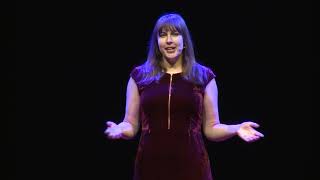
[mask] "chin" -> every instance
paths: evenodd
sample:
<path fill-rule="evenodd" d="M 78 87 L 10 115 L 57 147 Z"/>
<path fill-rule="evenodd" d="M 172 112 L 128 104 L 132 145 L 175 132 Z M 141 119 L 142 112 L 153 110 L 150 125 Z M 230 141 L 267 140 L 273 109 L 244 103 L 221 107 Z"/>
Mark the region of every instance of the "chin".
<path fill-rule="evenodd" d="M 166 58 L 172 60 L 179 58 L 177 57 L 179 56 L 175 54 L 173 55 L 167 55 Z"/>
<path fill-rule="evenodd" d="M 178 57 L 166 57 L 167 61 L 172 63 L 176 62 L 177 58 Z"/>

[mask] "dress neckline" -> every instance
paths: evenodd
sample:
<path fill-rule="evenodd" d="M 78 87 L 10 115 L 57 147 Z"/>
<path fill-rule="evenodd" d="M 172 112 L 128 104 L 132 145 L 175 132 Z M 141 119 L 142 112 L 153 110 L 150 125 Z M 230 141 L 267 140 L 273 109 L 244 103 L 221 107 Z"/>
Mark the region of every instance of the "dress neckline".
<path fill-rule="evenodd" d="M 165 74 L 170 75 L 175 75 L 182 74 L 182 72 L 173 73 L 169 73 L 165 72 Z"/>

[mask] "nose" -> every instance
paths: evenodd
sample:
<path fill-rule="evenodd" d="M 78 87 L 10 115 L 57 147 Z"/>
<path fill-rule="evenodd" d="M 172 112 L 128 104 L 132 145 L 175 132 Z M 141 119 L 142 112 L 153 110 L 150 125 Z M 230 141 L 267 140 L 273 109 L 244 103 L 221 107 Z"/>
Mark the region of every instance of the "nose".
<path fill-rule="evenodd" d="M 171 44 L 173 42 L 172 39 L 171 35 L 168 35 L 166 39 L 166 43 Z"/>

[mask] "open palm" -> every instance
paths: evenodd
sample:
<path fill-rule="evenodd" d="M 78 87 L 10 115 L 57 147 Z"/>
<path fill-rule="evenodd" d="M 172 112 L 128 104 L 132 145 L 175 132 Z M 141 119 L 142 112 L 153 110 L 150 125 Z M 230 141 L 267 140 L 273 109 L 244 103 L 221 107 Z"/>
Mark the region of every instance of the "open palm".
<path fill-rule="evenodd" d="M 107 124 L 107 128 L 104 133 L 106 134 L 108 138 L 113 139 L 117 139 L 121 138 L 122 134 L 122 130 L 121 129 L 116 123 L 109 121 L 105 124 Z"/>
<path fill-rule="evenodd" d="M 242 139 L 247 142 L 253 142 L 261 138 L 262 137 L 264 137 L 264 135 L 253 128 L 257 128 L 260 126 L 256 123 L 252 122 L 243 122 L 240 126 L 237 132 L 238 136 Z"/>

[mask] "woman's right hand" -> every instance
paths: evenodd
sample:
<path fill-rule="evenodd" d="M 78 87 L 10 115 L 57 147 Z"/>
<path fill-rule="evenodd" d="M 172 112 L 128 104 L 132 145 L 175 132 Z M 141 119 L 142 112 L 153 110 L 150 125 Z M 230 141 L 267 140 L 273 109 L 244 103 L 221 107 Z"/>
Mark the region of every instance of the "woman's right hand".
<path fill-rule="evenodd" d="M 107 128 L 104 132 L 110 140 L 111 139 L 120 139 L 122 136 L 122 130 L 116 123 L 109 121 L 107 121 L 106 124 L 107 124 Z"/>

